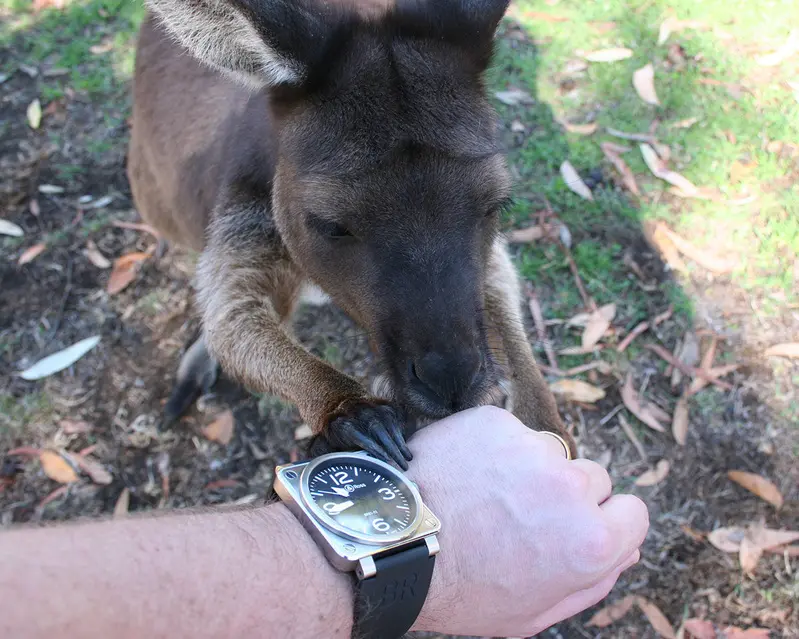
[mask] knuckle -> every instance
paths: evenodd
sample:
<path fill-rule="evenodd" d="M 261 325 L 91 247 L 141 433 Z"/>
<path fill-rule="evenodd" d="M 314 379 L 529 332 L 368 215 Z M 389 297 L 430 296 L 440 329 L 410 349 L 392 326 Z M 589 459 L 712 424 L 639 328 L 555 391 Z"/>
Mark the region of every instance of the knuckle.
<path fill-rule="evenodd" d="M 600 571 L 607 568 L 615 560 L 617 551 L 614 534 L 608 525 L 599 520 L 591 529 L 590 533 L 584 538 L 577 548 L 576 557 L 585 570 L 591 572 Z"/>
<path fill-rule="evenodd" d="M 571 466 L 561 477 L 561 487 L 570 498 L 579 497 L 587 494 L 589 490 L 591 479 L 589 475 L 585 470 L 578 466 Z"/>

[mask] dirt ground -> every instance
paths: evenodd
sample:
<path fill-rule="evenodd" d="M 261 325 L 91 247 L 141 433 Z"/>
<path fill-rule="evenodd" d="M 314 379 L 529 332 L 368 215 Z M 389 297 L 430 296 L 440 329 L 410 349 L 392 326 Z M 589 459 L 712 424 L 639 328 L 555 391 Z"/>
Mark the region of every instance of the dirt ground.
<path fill-rule="evenodd" d="M 123 490 L 130 491 L 129 511 L 177 509 L 201 505 L 263 502 L 271 486 L 274 466 L 302 455 L 301 421 L 295 408 L 272 396 L 256 396 L 223 379 L 180 424 L 163 433 L 155 429 L 160 408 L 167 396 L 178 358 L 199 330 L 191 293 L 193 256 L 171 247 L 163 257 L 146 259 L 136 280 L 117 295 L 105 292 L 110 270 L 96 267 L 84 254 L 89 240 L 110 260 L 133 251 L 146 251 L 156 243 L 149 233 L 115 226 L 114 222 L 138 222 L 125 177 L 128 98 L 102 102 L 77 91 L 46 103 L 44 125 L 35 131 L 26 123 L 26 108 L 37 95 L 46 64 L 39 65 L 35 78 L 20 67 L 24 58 L 10 47 L 1 53 L 4 67 L 14 69 L 0 86 L 0 216 L 22 226 L 24 238 L 0 237 L 0 455 L 3 477 L 0 487 L 1 525 L 111 515 Z M 799 430 L 769 391 L 795 385 L 797 370 L 790 362 L 777 372 L 760 357 L 762 344 L 789 341 L 797 332 L 797 310 L 789 308 L 764 320 L 742 312 L 733 324 L 727 319 L 736 307 L 750 304 L 746 295 L 725 282 L 696 278 L 686 291 L 696 303 L 695 331 L 718 335 L 720 359 L 743 364 L 728 380 L 732 391 L 704 390 L 692 415 L 688 446 L 677 446 L 671 438 L 635 425 L 647 457 L 643 460 L 612 413 L 621 405 L 619 390 L 628 371 L 650 399 L 670 407 L 677 398 L 658 358 L 645 349 L 616 362 L 609 375 L 593 373 L 588 379 L 606 390 L 607 396 L 596 404 L 561 403 L 562 412 L 579 439 L 581 454 L 605 465 L 619 490 L 632 490 L 649 504 L 652 524 L 640 564 L 622 576 L 609 601 L 634 593 L 655 602 L 676 628 L 684 617 L 703 617 L 720 626 L 769 628 L 771 638 L 799 637 L 799 558 L 767 553 L 752 576 L 742 574 L 736 555 L 721 552 L 706 541 L 705 534 L 719 527 L 763 521 L 770 528 L 799 530 Z M 363 334 L 337 308 L 305 308 L 296 319 L 296 333 L 311 350 L 353 375 L 368 380 L 377 370 Z M 86 449 L 114 478 L 104 486 L 83 477 L 65 488 L 47 477 L 35 457 L 6 453 L 20 447 L 53 448 L 77 453 Z M 638 611 L 603 630 L 586 625 L 594 609 L 545 631 L 541 637 L 658 637 Z M 45 356 L 91 335 L 101 335 L 101 344 L 67 370 L 38 382 L 23 381 L 16 373 Z M 776 483 L 786 500 L 780 511 L 730 482 L 726 472 L 738 469 L 760 474 Z M 630 249 L 630 257 L 658 287 L 671 276 L 640 233 L 612 238 Z M 200 429 L 225 407 L 234 411 L 236 429 L 228 446 L 207 440 Z M 672 344 L 691 327 L 686 316 L 676 313 L 656 329 L 657 342 Z M 633 480 L 660 459 L 670 460 L 668 479 L 650 488 L 634 487 Z M 16 264 L 23 250 L 40 240 L 48 244 L 44 252 L 27 265 Z M 650 318 L 669 307 L 669 300 L 655 291 L 648 296 Z M 566 343 L 571 332 L 562 324 L 551 324 L 550 337 L 556 345 Z M 84 420 L 92 427 L 89 431 L 70 435 L 62 420 Z M 559 292 L 544 288 L 537 291 L 546 312 Z M 530 340 L 538 340 L 530 319 Z"/>

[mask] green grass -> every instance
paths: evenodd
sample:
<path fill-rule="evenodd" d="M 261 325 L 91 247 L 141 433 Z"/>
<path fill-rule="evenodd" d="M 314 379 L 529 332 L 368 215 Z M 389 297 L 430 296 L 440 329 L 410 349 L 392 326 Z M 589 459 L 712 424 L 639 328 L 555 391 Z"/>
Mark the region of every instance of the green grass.
<path fill-rule="evenodd" d="M 737 286 L 785 301 L 795 301 L 799 289 L 792 270 L 793 258 L 799 251 L 799 188 L 773 188 L 777 181 L 798 170 L 794 163 L 767 150 L 767 141 L 799 141 L 799 102 L 783 81 L 794 79 L 799 71 L 798 56 L 784 63 L 769 82 L 761 81 L 765 70 L 755 62 L 757 56 L 780 47 L 799 20 L 799 4 L 785 0 L 771 3 L 765 12 L 761 3 L 742 0 L 671 1 L 619 0 L 592 3 L 564 0 L 555 5 L 521 0 L 511 16 L 525 27 L 536 47 L 524 47 L 512 39 L 502 39 L 490 81 L 495 90 L 512 84 L 529 92 L 537 103 L 525 108 L 497 106 L 506 117 L 521 120 L 531 133 L 522 146 L 511 151 L 510 160 L 517 169 L 519 201 L 509 214 L 508 224 L 524 224 L 547 198 L 575 237 L 574 255 L 590 293 L 600 302 L 623 299 L 632 315 L 647 307 L 647 295 L 633 286 L 620 259 L 621 246 L 647 219 L 661 219 L 697 245 L 734 256 L 740 262 L 732 277 Z M 654 120 L 658 120 L 657 137 L 672 150 L 671 167 L 699 186 L 717 193 L 719 201 L 679 200 L 667 193 L 668 185 L 649 174 L 635 143 L 622 141 L 605 133 L 607 126 L 627 132 L 647 133 Z M 525 247 L 519 260 L 526 278 L 556 290 L 556 303 L 566 315 L 580 302 L 567 288 L 573 288 L 567 268 L 550 246 Z M 601 141 L 612 141 L 632 147 L 623 157 L 635 175 L 644 196 L 637 202 L 609 181 L 617 172 L 601 155 Z M 572 87 L 564 85 L 564 69 L 584 51 L 621 46 L 634 50 L 632 58 L 612 63 L 589 63 L 582 75 L 574 76 Z M 601 173 L 607 180 L 593 187 L 596 202 L 587 202 L 568 191 L 557 168 L 567 158 L 585 179 Z M 655 68 L 655 83 L 661 106 L 649 106 L 636 95 L 631 82 L 633 71 L 651 62 Z M 659 26 L 667 16 L 702 21 L 707 27 L 673 33 L 664 45 L 657 44 Z M 581 124 L 590 119 L 600 126 L 593 136 L 569 134 L 552 118 L 556 115 Z M 668 67 L 669 48 L 677 44 L 685 50 L 685 65 L 680 71 Z M 667 293 L 681 313 L 690 312 L 690 302 L 676 286 Z M 726 87 L 700 83 L 705 78 L 750 88 L 733 98 Z M 731 172 L 738 161 L 755 165 L 734 184 Z M 524 12 L 533 11 L 567 19 L 563 22 L 547 22 Z M 757 198 L 748 206 L 731 206 L 726 200 L 740 200 L 748 194 Z M 671 128 L 670 123 L 697 117 L 697 123 L 689 128 Z M 602 31 L 596 23 L 613 22 L 613 28 Z"/>

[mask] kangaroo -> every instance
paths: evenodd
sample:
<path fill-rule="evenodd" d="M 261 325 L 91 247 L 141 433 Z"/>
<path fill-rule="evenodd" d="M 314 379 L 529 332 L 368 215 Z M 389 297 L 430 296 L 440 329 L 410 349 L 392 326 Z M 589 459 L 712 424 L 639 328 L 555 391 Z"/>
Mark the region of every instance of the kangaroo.
<path fill-rule="evenodd" d="M 499 215 L 510 198 L 511 181 L 498 143 L 496 115 L 487 99 L 482 77 L 492 57 L 494 35 L 509 0 L 440 0 L 353 4 L 305 0 L 150 0 L 138 41 L 128 173 L 137 210 L 164 238 L 200 252 L 195 284 L 204 333 L 183 358 L 165 415 L 173 419 L 213 382 L 218 367 L 254 391 L 276 393 L 295 403 L 315 434 L 310 452 L 362 449 L 405 468 L 412 456 L 406 444 L 415 420 L 434 419 L 486 403 L 504 368 L 512 387 L 513 413 L 529 427 L 559 434 L 576 450 L 536 363 L 522 323 L 520 285 L 499 228 Z M 363 328 L 389 379 L 390 397 L 378 396 L 297 344 L 287 327 L 294 307 L 311 286 L 320 289 Z"/>

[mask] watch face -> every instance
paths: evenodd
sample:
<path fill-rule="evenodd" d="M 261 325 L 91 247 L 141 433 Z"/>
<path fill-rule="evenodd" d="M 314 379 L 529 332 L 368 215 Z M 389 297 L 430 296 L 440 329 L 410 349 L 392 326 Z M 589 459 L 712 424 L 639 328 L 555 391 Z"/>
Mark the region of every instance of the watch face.
<path fill-rule="evenodd" d="M 319 458 L 307 466 L 302 476 L 302 497 L 324 525 L 349 538 L 368 543 L 380 544 L 398 541 L 412 534 L 419 524 L 421 503 L 417 490 L 390 466 L 374 459 L 361 456 L 336 454 Z"/>

